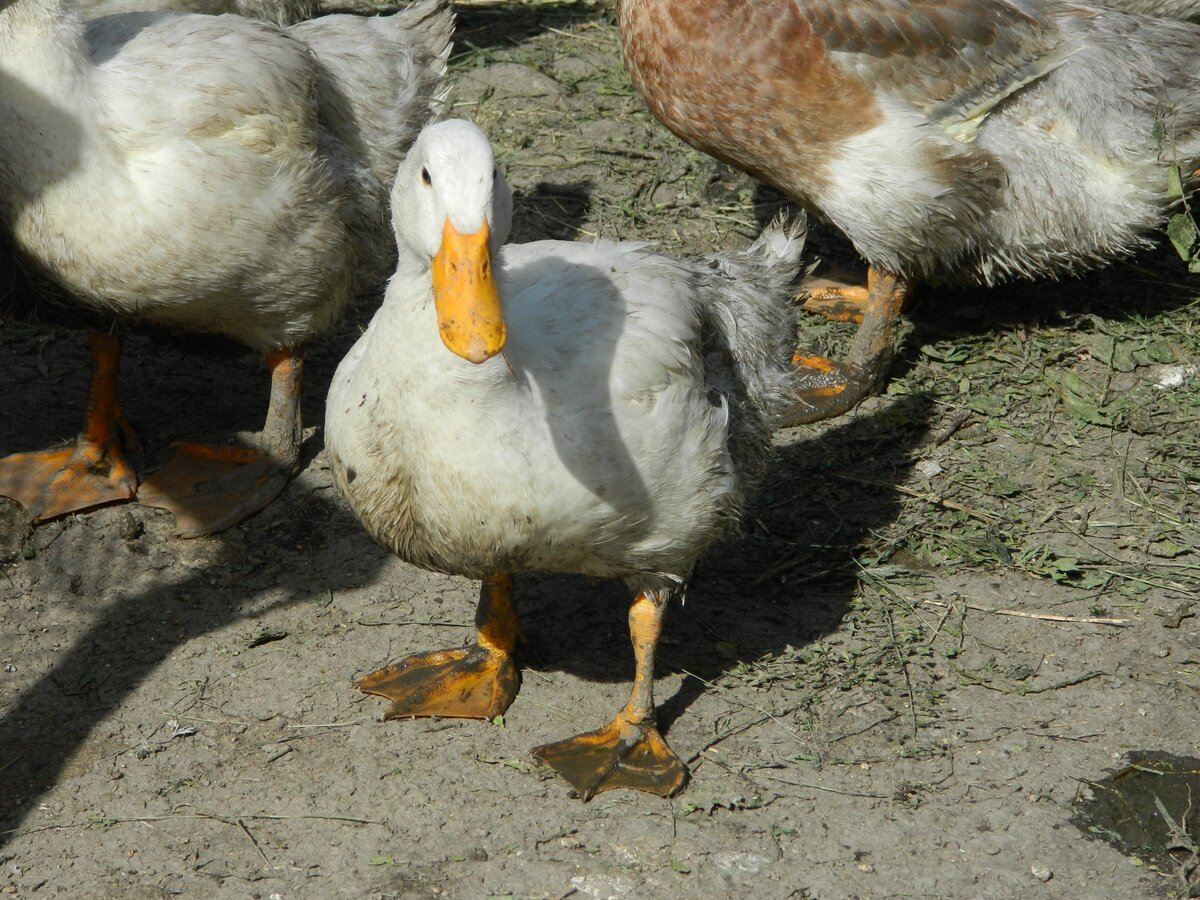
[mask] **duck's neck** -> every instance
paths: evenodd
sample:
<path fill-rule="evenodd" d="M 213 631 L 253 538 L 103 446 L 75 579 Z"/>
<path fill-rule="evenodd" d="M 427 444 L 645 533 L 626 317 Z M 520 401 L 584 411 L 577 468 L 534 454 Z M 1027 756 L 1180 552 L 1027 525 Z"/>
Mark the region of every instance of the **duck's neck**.
<path fill-rule="evenodd" d="M 494 358 L 478 366 L 453 354 L 442 341 L 433 295 L 429 258 L 420 259 L 401 242 L 396 273 L 390 281 L 383 301 L 373 321 L 370 352 L 400 382 L 417 385 L 414 391 L 439 393 L 439 386 L 451 382 L 457 390 L 466 390 L 468 385 L 491 385 L 508 370 L 502 360 Z"/>
<path fill-rule="evenodd" d="M 71 0 L 0 0 L 0 124 L 0 176 L 3 192 L 11 202 L 13 191 L 34 194 L 48 181 L 65 176 L 79 166 L 85 135 L 90 133 L 96 107 L 90 85 L 91 64 L 79 11 Z"/>
<path fill-rule="evenodd" d="M 409 362 L 418 357 L 436 360 L 440 357 L 435 351 L 441 346 L 432 289 L 432 276 L 429 260 L 420 258 L 401 241 L 396 272 L 390 280 L 373 327 L 386 335 L 379 351 L 405 357 Z"/>

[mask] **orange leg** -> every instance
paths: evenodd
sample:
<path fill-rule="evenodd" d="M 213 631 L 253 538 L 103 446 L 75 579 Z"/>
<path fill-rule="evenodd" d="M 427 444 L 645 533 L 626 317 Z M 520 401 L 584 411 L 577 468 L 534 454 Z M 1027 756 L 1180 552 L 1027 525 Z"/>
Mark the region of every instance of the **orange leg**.
<path fill-rule="evenodd" d="M 366 676 L 358 682 L 359 690 L 392 700 L 392 705 L 383 716 L 387 719 L 414 717 L 445 717 L 490 719 L 505 712 L 519 689 L 520 677 L 514 658 L 517 635 L 517 617 L 512 601 L 512 579 L 503 573 L 483 581 L 476 618 L 477 638 L 472 647 L 416 654 Z"/>
<path fill-rule="evenodd" d="M 118 382 L 121 341 L 119 336 L 92 331 L 89 335 L 93 362 L 93 369 L 84 428 L 73 447 L 56 451 L 16 454 L 0 460 L 0 494 L 18 501 L 28 512 L 32 522 L 44 521 L 67 514 L 133 498 L 137 487 L 137 476 L 124 451 L 124 443 L 136 445 L 136 439 L 122 416 L 118 400 Z"/>
<path fill-rule="evenodd" d="M 599 792 L 620 788 L 641 790 L 668 798 L 678 792 L 687 780 L 687 767 L 668 746 L 656 728 L 653 689 L 654 656 L 666 608 L 666 595 L 658 592 L 640 592 L 629 611 L 629 626 L 636 662 L 635 678 L 629 701 L 609 724 L 600 729 L 533 749 L 533 755 L 551 767 L 570 783 L 585 803 Z"/>
<path fill-rule="evenodd" d="M 277 496 L 298 468 L 302 430 L 300 396 L 303 361 L 299 354 L 290 350 L 280 350 L 267 355 L 267 361 L 271 371 L 271 394 L 266 422 L 260 437 L 261 449 L 210 446 L 183 442 L 174 444 L 175 454 L 169 462 L 147 479 L 138 493 L 138 502 L 167 510 L 175 514 L 179 536 L 196 537 L 215 533 L 230 527 L 265 507 Z"/>
<path fill-rule="evenodd" d="M 792 360 L 799 373 L 798 399 L 782 421 L 785 427 L 825 420 L 845 413 L 879 388 L 885 379 L 891 359 L 896 324 L 908 298 L 910 288 L 908 280 L 870 268 L 865 301 L 859 326 L 852 343 L 846 364 L 823 357 L 796 354 Z"/>

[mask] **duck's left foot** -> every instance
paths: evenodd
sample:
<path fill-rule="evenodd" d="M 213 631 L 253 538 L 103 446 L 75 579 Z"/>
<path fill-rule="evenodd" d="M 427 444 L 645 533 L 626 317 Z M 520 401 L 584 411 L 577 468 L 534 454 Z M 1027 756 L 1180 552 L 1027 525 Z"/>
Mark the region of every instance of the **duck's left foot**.
<path fill-rule="evenodd" d="M 0 460 L 0 495 L 13 499 L 25 508 L 31 522 L 39 522 L 109 504 L 133 499 L 138 484 L 136 473 L 115 442 L 98 443 L 82 434 L 74 447 L 55 451 L 15 454 Z"/>
<path fill-rule="evenodd" d="M 53 451 L 15 454 L 0 460 L 0 494 L 19 502 L 28 513 L 30 522 L 38 522 L 104 505 L 133 499 L 138 483 L 137 475 L 125 450 L 136 451 L 139 446 L 136 436 L 123 416 L 118 399 L 118 379 L 121 344 L 119 336 L 92 330 L 89 335 L 93 367 L 84 429 L 77 439 L 75 446 Z"/>
<path fill-rule="evenodd" d="M 138 490 L 137 500 L 144 505 L 167 510 L 175 515 L 178 536 L 192 538 L 216 533 L 228 528 L 267 506 L 283 489 L 290 477 L 281 464 L 262 452 L 237 447 L 224 448 L 188 443 L 176 443 L 173 458 L 146 480 Z"/>
<path fill-rule="evenodd" d="M 825 357 L 807 355 L 797 352 L 793 359 L 799 375 L 796 401 L 783 418 L 784 427 L 821 421 L 844 414 L 884 385 L 892 356 L 896 325 L 908 299 L 910 287 L 908 280 L 870 268 L 867 289 L 830 287 L 822 290 L 826 298 L 841 297 L 843 306 L 838 307 L 845 320 L 859 323 L 845 363 L 839 363 Z"/>
<path fill-rule="evenodd" d="M 569 782 L 584 802 L 601 792 L 621 788 L 643 791 L 670 798 L 683 787 L 689 775 L 686 766 L 669 747 L 652 722 L 636 723 L 621 715 L 605 727 L 558 742 L 534 748 L 532 755 L 548 765 Z"/>

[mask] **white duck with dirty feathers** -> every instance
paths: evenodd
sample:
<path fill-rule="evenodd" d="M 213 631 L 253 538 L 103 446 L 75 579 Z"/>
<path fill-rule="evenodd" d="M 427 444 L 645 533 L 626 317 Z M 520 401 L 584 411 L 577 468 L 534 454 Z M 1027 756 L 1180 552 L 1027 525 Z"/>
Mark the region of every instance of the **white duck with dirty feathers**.
<path fill-rule="evenodd" d="M 426 127 L 401 167 L 392 194 L 400 261 L 381 308 L 335 374 L 327 403 L 326 442 L 336 483 L 372 535 L 402 558 L 427 568 L 484 580 L 476 647 L 420 655 L 364 678 L 361 687 L 395 701 L 389 717 L 428 715 L 490 717 L 502 713 L 517 690 L 510 574 L 536 570 L 622 578 L 637 595 L 630 619 L 639 668 L 630 704 L 607 729 L 536 751 L 587 796 L 614 787 L 634 787 L 669 795 L 681 786 L 686 770 L 653 729 L 652 652 L 667 599 L 685 580 L 703 551 L 736 524 L 746 491 L 760 472 L 792 384 L 789 361 L 794 325 L 788 290 L 798 272 L 803 240 L 798 230 L 769 229 L 749 251 L 690 259 L 668 258 L 636 243 L 542 241 L 506 246 L 512 197 L 483 132 L 467 122 L 450 121 Z"/>
<path fill-rule="evenodd" d="M 390 17 L 331 16 L 285 29 L 239 17 L 136 13 L 85 22 L 68 0 L 9 0 L 0 10 L 0 219 L 17 257 L 94 320 L 225 335 L 270 355 L 273 383 L 263 452 L 184 445 L 138 499 L 174 510 L 186 534 L 210 533 L 239 520 L 271 500 L 297 463 L 299 447 L 299 359 L 294 350 L 333 324 L 356 294 L 384 280 L 394 258 L 394 241 L 387 223 L 388 193 L 398 162 L 420 128 L 440 106 L 453 16 L 442 0 L 426 0 Z M 86 431 L 75 451 L 19 455 L 0 462 L 0 493 L 20 500 L 36 520 L 132 496 L 138 482 L 120 447 L 125 427 L 116 398 L 117 339 L 93 333 L 96 367 Z M 54 308 L 44 304 L 42 316 L 55 319 Z"/>

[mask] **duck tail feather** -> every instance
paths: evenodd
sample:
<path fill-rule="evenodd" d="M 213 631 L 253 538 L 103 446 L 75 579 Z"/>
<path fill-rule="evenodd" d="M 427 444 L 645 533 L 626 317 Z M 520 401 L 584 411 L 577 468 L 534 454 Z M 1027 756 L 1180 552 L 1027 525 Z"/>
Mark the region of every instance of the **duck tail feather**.
<path fill-rule="evenodd" d="M 781 216 L 771 223 L 748 249 L 738 252 L 713 254 L 702 258 L 702 263 L 714 277 L 706 278 L 701 292 L 706 338 L 706 365 L 714 387 L 725 395 L 730 411 L 731 447 L 739 466 L 753 472 L 764 460 L 773 433 L 794 392 L 794 372 L 791 362 L 795 341 L 796 312 L 793 298 L 797 281 L 805 270 L 802 259 L 808 225 L 802 213 L 794 217 Z"/>

